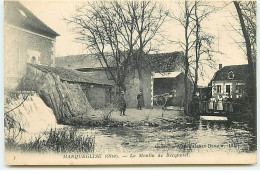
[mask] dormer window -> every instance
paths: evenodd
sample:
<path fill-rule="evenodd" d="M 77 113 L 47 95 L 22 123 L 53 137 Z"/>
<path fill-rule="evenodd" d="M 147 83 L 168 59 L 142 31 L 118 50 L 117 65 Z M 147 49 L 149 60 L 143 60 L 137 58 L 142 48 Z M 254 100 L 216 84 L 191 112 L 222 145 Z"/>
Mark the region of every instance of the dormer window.
<path fill-rule="evenodd" d="M 230 71 L 228 74 L 228 78 L 231 79 L 235 78 L 234 77 L 234 75 L 233 71 Z"/>

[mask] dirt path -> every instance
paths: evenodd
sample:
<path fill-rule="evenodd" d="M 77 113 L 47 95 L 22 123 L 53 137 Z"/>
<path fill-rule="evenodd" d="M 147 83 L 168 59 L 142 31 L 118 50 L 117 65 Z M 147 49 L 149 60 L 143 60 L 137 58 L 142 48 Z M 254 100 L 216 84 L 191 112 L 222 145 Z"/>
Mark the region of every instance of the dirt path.
<path fill-rule="evenodd" d="M 115 111 L 111 113 L 111 119 L 122 122 L 134 122 L 147 121 L 151 121 L 157 119 L 168 119 L 170 120 L 182 118 L 184 115 L 183 116 L 183 111 L 180 111 L 176 109 L 172 110 L 163 110 L 163 111 L 160 109 L 144 109 L 140 110 L 136 109 L 127 109 L 126 111 L 126 115 L 124 116 L 120 116 L 120 112 L 119 111 Z M 92 113 L 96 115 L 94 116 L 97 118 L 102 118 L 103 115 L 104 117 L 105 111 L 103 110 L 97 110 Z M 162 115 L 163 113 L 163 117 Z"/>

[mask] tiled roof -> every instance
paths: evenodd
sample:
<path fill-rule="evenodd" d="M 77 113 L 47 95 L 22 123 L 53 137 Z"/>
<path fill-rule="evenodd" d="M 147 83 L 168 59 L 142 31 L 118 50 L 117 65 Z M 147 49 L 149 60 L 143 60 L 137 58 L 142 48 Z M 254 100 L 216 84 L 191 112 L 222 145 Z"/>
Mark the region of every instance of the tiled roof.
<path fill-rule="evenodd" d="M 60 57 L 56 57 L 55 62 L 56 65 L 62 67 L 72 69 L 84 69 L 84 71 L 87 71 L 87 69 L 99 69 L 105 67 L 103 60 L 98 55 L 94 54 L 83 54 L 81 55 L 73 55 Z M 144 67 L 143 68 L 149 67 L 156 71 L 170 71 L 175 70 L 175 65 L 179 65 L 179 64 L 184 61 L 180 59 L 183 57 L 183 52 L 179 52 L 177 51 L 175 52 L 167 53 L 149 54 L 145 55 L 142 63 Z M 107 53 L 108 58 L 109 56 L 111 57 L 108 61 L 110 67 L 113 67 L 113 60 L 112 55 Z"/>
<path fill-rule="evenodd" d="M 17 1 L 5 1 L 5 21 L 10 24 L 23 29 L 29 30 L 29 31 L 44 35 L 49 37 L 54 38 L 57 36 L 59 36 L 59 34 L 53 30 L 44 23 L 38 18 L 30 11 L 19 2 Z"/>
<path fill-rule="evenodd" d="M 176 72 L 168 72 L 156 73 L 154 74 L 154 78 L 175 78 L 183 72 L 178 72 L 174 71 Z"/>
<path fill-rule="evenodd" d="M 61 80 L 70 82 L 85 83 L 103 85 L 110 86 L 114 86 L 115 84 L 113 80 L 108 80 L 108 79 L 104 71 L 99 72 L 104 74 L 99 74 L 99 76 L 98 78 L 96 73 L 84 72 L 80 72 L 76 70 L 68 69 L 60 67 L 52 67 L 39 65 L 33 64 L 28 64 L 42 71 L 47 73 L 51 73 L 55 74 L 59 76 Z"/>
<path fill-rule="evenodd" d="M 176 69 L 177 66 L 179 66 L 183 67 L 184 65 L 184 61 L 183 56 L 184 56 L 182 51 L 174 51 L 176 52 L 165 53 L 151 54 L 147 54 L 145 59 L 143 63 L 144 65 L 149 67 L 154 71 L 160 72 L 161 71 L 167 72 L 179 70 L 181 69 Z M 145 66 L 144 68 L 146 68 Z"/>
<path fill-rule="evenodd" d="M 103 65 L 105 68 L 105 65 L 102 58 L 98 55 L 96 54 L 83 54 L 79 55 L 72 55 L 68 56 L 58 57 L 55 58 L 55 62 L 56 66 L 72 69 L 92 69 L 103 68 Z M 113 64 L 112 63 L 112 57 L 110 61 L 109 60 L 109 65 Z M 107 54 L 108 57 L 111 55 Z"/>
<path fill-rule="evenodd" d="M 246 64 L 242 65 L 238 65 L 226 66 L 222 68 L 215 73 L 215 75 L 212 80 L 215 81 L 228 80 L 241 80 L 246 81 L 247 75 L 247 69 L 248 65 Z M 228 75 L 231 71 L 233 72 L 234 76 L 234 78 L 232 79 L 230 79 Z"/>

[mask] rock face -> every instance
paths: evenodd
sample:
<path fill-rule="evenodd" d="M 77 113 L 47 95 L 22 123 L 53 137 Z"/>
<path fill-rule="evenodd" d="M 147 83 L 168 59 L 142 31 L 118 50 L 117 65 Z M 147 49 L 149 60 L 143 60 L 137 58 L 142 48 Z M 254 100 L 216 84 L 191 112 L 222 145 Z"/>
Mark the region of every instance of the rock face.
<path fill-rule="evenodd" d="M 46 104 L 48 106 L 52 109 L 56 118 L 59 123 L 66 123 L 72 117 L 83 116 L 87 116 L 91 110 L 91 106 L 88 101 L 79 84 L 73 83 L 69 83 L 65 81 L 61 81 L 58 75 L 50 72 L 45 72 L 38 69 L 28 64 L 26 74 L 21 85 L 21 90 L 32 90 L 37 92 Z"/>

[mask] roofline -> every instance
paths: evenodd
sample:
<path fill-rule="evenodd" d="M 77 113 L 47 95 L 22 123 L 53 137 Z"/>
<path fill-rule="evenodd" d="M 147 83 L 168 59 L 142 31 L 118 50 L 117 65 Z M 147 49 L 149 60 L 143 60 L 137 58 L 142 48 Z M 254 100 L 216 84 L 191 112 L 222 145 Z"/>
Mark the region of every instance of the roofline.
<path fill-rule="evenodd" d="M 44 25 L 52 31 L 52 33 L 47 31 L 44 31 L 40 29 L 36 29 L 42 32 L 44 32 L 54 36 L 55 37 L 60 36 L 60 34 L 59 34 L 47 25 L 40 19 L 30 10 L 24 5 L 23 6 L 22 2 L 18 1 L 5 1 L 8 2 L 16 2 L 17 3 L 25 9 L 34 17 Z M 20 28 L 19 26 L 18 28 Z"/>
<path fill-rule="evenodd" d="M 99 83 L 85 82 L 76 81 L 76 80 L 74 81 L 62 78 L 60 75 L 54 72 L 50 72 L 59 76 L 61 81 L 65 81 L 73 83 L 83 83 L 93 85 L 106 86 L 111 87 L 115 87 L 116 85 L 105 84 Z M 29 65 L 32 67 L 36 68 L 36 69 L 41 71 L 45 73 L 50 73 L 48 72 L 47 72 L 39 68 L 33 64 L 29 63 L 26 64 Z M 40 66 L 46 66 L 44 65 L 38 65 Z M 70 70 L 72 69 L 68 69 L 66 70 Z M 39 64 L 35 64 L 37 65 Z M 46 67 L 48 67 L 47 65 Z M 62 66 L 61 68 L 63 68 Z"/>
<path fill-rule="evenodd" d="M 236 65 L 230 65 L 222 67 L 222 68 L 227 67 L 234 66 L 238 66 L 249 65 L 247 64 L 238 64 Z"/>
<path fill-rule="evenodd" d="M 215 80 L 216 74 L 216 73 L 226 67 L 237 66 L 248 66 L 248 64 L 241 64 L 239 65 L 231 65 L 225 66 L 220 69 L 217 70 L 214 74 L 212 78 L 208 84 L 208 87 L 212 81 L 217 81 Z"/>
<path fill-rule="evenodd" d="M 62 58 L 74 56 L 81 56 L 92 55 L 96 55 L 100 53 L 84 53 L 86 54 L 82 53 L 84 54 L 75 54 L 62 56 L 58 56 L 55 58 Z M 161 55 L 166 54 L 181 53 L 185 53 L 182 51 L 172 51 L 174 52 L 169 52 L 155 53 L 150 53 L 152 54 L 147 53 L 147 55 Z M 104 52 L 107 53 L 113 53 L 111 52 Z"/>
<path fill-rule="evenodd" d="M 61 35 L 59 34 L 50 27 L 44 22 L 40 19 L 30 10 L 23 4 L 21 2 L 17 1 L 19 3 L 26 9 L 37 19 L 41 22 L 54 33 L 47 32 L 49 31 L 45 31 L 39 30 L 41 31 L 55 36 L 56 37 Z"/>
<path fill-rule="evenodd" d="M 232 82 L 243 81 L 245 81 L 240 79 L 239 81 L 239 79 L 233 80 L 235 79 L 229 79 L 231 80 L 225 79 L 227 80 L 214 80 L 211 82 L 218 82 L 227 81 Z"/>
<path fill-rule="evenodd" d="M 17 29 L 31 34 L 39 36 L 44 38 L 49 39 L 53 41 L 56 41 L 56 38 L 52 38 L 41 34 L 30 31 L 26 29 L 15 26 L 10 24 L 6 22 L 6 25 L 15 29 Z"/>
<path fill-rule="evenodd" d="M 179 76 L 182 72 L 178 71 L 175 71 L 171 72 L 153 72 L 153 78 L 155 79 L 159 79 L 162 78 L 160 79 L 171 78 L 175 78 Z M 172 77 L 173 76 L 167 76 L 167 74 L 165 75 L 164 77 L 162 73 L 168 73 L 168 74 L 171 73 L 176 73 L 176 76 Z M 156 74 L 158 74 L 160 75 L 156 77 Z"/>
<path fill-rule="evenodd" d="M 153 53 L 147 53 L 147 55 L 159 55 L 172 54 L 176 53 L 183 54 L 185 53 L 182 51 L 178 51 L 180 50 L 176 51 L 178 50 L 169 52 Z"/>
<path fill-rule="evenodd" d="M 81 68 L 75 69 L 75 70 L 83 72 L 88 72 L 93 70 L 94 71 L 98 71 L 98 70 L 102 71 L 110 69 L 112 70 L 117 68 L 115 67 L 92 67 L 88 68 L 84 67 L 86 68 Z"/>
<path fill-rule="evenodd" d="M 95 83 L 85 82 L 73 81 L 60 78 L 61 81 L 65 81 L 71 83 L 79 83 L 84 84 L 95 85 L 109 87 L 115 87 L 115 85 L 103 84 Z"/>

